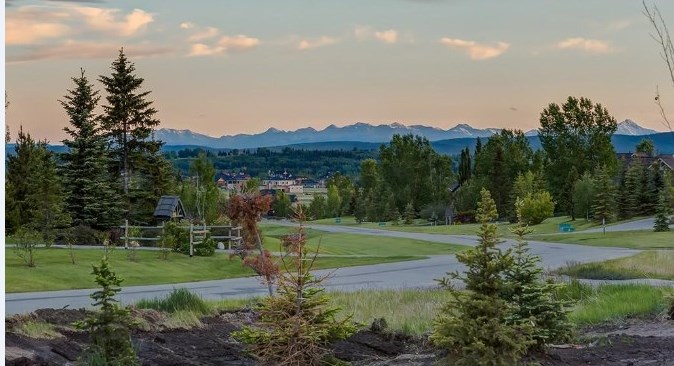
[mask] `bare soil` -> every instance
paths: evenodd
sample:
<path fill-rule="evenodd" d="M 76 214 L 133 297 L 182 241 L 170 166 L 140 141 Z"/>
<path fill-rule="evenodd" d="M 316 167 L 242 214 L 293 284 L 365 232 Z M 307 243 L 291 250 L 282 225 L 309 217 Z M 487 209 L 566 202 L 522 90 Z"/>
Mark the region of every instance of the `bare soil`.
<path fill-rule="evenodd" d="M 551 348 L 544 353 L 530 355 L 527 360 L 546 366 L 571 365 L 618 365 L 631 366 L 674 365 L 674 321 L 661 319 L 650 319 L 594 327 L 582 330 L 583 341 L 578 344 L 560 346 Z M 134 331 L 133 337 L 142 365 L 154 366 L 183 365 L 191 366 L 224 365 L 256 365 L 256 361 L 244 353 L 243 346 L 230 337 L 230 333 L 251 321 L 252 313 L 245 311 L 224 313 L 202 319 L 203 327 L 188 329 L 164 329 L 158 328 Z M 39 365 L 73 365 L 79 355 L 87 345 L 88 335 L 71 327 L 72 322 L 84 319 L 88 315 L 85 310 L 43 309 L 27 316 L 13 317 L 6 320 L 5 347 L 5 364 L 18 366 Z M 332 346 L 335 356 L 356 366 L 390 366 L 394 365 L 425 366 L 435 365 L 440 357 L 430 346 L 425 337 L 411 337 L 384 331 L 367 329 L 359 332 L 348 339 Z M 47 322 L 53 325 L 62 336 L 54 339 L 33 339 L 17 334 L 14 330 L 18 324 L 27 319 Z M 136 315 L 150 323 L 164 315 L 153 311 L 135 311 Z"/>

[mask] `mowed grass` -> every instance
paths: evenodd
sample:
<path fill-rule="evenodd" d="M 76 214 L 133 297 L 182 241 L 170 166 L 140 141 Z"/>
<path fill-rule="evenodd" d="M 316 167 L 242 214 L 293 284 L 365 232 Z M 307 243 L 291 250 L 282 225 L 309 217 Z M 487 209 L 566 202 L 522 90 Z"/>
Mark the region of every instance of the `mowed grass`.
<path fill-rule="evenodd" d="M 416 220 L 414 224 L 408 225 L 401 224 L 395 225 L 388 221 L 383 227 L 376 223 L 367 222 L 358 224 L 353 217 L 344 217 L 339 224 L 335 222 L 335 218 L 311 221 L 309 224 L 317 224 L 341 226 L 348 226 L 406 232 L 426 233 L 452 235 L 476 235 L 479 229 L 480 224 L 464 224 L 442 225 L 431 226 L 427 221 L 421 220 Z M 559 233 L 559 224 L 569 224 L 573 225 L 576 231 L 584 230 L 598 226 L 596 223 L 582 219 L 571 221 L 570 217 L 566 216 L 549 218 L 540 224 L 531 226 L 535 234 L 544 234 Z M 515 225 L 505 222 L 496 223 L 499 235 L 507 237 L 513 236 L 509 229 Z"/>
<path fill-rule="evenodd" d="M 399 238 L 353 234 L 323 232 L 318 230 L 306 229 L 306 233 L 308 237 L 307 248 L 315 250 L 320 244 L 319 253 L 327 255 L 358 255 L 391 257 L 392 256 L 409 256 L 442 255 L 453 254 L 468 247 L 459 245 L 439 243 L 403 238 Z M 296 232 L 296 228 L 272 225 L 263 225 L 262 230 L 265 237 L 265 247 L 272 251 L 280 251 L 280 237 Z"/>
<path fill-rule="evenodd" d="M 638 249 L 674 249 L 674 231 L 666 232 L 638 231 L 622 231 L 624 232 L 590 233 L 564 234 L 548 235 L 533 235 L 528 239 L 533 240 L 551 242 L 559 242 L 592 246 L 619 247 Z"/>
<path fill-rule="evenodd" d="M 136 250 L 137 261 L 132 262 L 127 259 L 127 252 L 123 249 L 116 249 L 109 254 L 110 265 L 120 278 L 124 279 L 123 286 L 177 283 L 254 276 L 253 271 L 243 266 L 238 258 L 230 259 L 228 254 L 218 253 L 211 257 L 190 257 L 172 252 L 168 260 L 160 260 L 157 251 Z M 71 264 L 68 249 L 48 248 L 36 249 L 35 257 L 36 267 L 30 268 L 17 256 L 12 248 L 5 248 L 5 284 L 7 292 L 23 292 L 96 288 L 91 272 L 93 265 L 98 265 L 103 254 L 103 249 L 83 249 L 75 251 L 76 265 Z M 314 269 L 333 268 L 420 259 L 425 257 L 413 256 L 366 257 L 319 257 L 316 261 Z"/>
<path fill-rule="evenodd" d="M 559 273 L 578 278 L 595 279 L 608 279 L 619 280 L 624 279 L 647 278 L 674 280 L 674 251 L 645 251 L 632 256 L 595 263 L 575 264 L 562 269 Z"/>

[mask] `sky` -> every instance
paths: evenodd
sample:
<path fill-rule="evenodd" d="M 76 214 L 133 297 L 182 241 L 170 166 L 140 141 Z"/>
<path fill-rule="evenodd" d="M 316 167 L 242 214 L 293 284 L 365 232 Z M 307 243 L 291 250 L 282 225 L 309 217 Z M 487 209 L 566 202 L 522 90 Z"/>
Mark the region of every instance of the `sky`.
<path fill-rule="evenodd" d="M 538 127 L 539 113 L 550 103 L 563 103 L 568 96 L 584 96 L 605 106 L 618 121 L 630 118 L 647 128 L 664 130 L 654 98 L 658 87 L 664 107 L 674 111 L 674 89 L 640 1 L 632 0 L 294 0 L 272 1 L 248 0 L 151 1 L 107 0 L 10 0 L 5 2 L 5 80 L 9 106 L 5 114 L 14 138 L 19 124 L 35 137 L 59 144 L 69 119 L 59 103 L 82 68 L 98 90 L 102 88 L 98 75 L 108 75 L 121 46 L 134 65 L 158 111 L 161 127 L 190 130 L 213 136 L 263 132 L 271 127 L 288 131 L 309 126 L 320 129 L 332 124 L 342 126 L 358 122 L 420 124 L 446 129 L 463 122 L 479 128 L 495 127 L 527 130 Z M 658 6 L 666 22 L 674 29 L 674 1 L 646 0 Z"/>

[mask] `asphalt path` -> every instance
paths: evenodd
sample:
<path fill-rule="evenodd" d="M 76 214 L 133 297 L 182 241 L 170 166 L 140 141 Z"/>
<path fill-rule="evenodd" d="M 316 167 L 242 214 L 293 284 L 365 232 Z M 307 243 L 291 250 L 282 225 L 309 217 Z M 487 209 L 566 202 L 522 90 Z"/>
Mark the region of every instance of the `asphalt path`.
<path fill-rule="evenodd" d="M 653 230 L 655 221 L 655 218 L 645 218 L 647 219 L 642 219 L 618 224 L 606 226 L 606 232 L 632 231 Z M 569 233 L 571 234 L 582 233 L 592 233 L 603 232 L 604 228 L 600 227 L 574 232 Z M 670 228 L 674 229 L 674 225 L 670 225 Z"/>
<path fill-rule="evenodd" d="M 319 276 L 330 276 L 324 284 L 329 290 L 352 291 L 362 289 L 391 289 L 432 287 L 437 285 L 436 279 L 443 277 L 447 272 L 463 270 L 463 267 L 453 255 L 437 255 L 421 260 L 342 268 L 334 270 L 321 270 L 314 273 Z M 175 284 L 124 287 L 117 297 L 124 304 L 134 303 L 140 299 L 165 296 L 176 288 L 186 288 L 208 299 L 231 299 L 265 295 L 266 289 L 257 278 L 249 277 Z M 555 269 L 572 262 L 590 262 L 629 256 L 639 251 L 629 249 L 582 246 L 578 245 L 530 241 L 531 253 L 541 257 L 543 266 L 548 269 Z M 74 308 L 91 307 L 90 295 L 95 289 L 74 290 L 5 294 L 5 315 L 30 312 L 40 308 Z M 473 236 L 412 233 L 341 226 L 319 225 L 307 225 L 307 227 L 326 232 L 336 232 L 360 235 L 369 235 L 407 238 L 440 243 L 449 243 L 473 246 L 477 244 L 477 238 Z M 505 248 L 512 245 L 515 241 L 507 240 L 500 245 Z M 292 223 L 273 222 L 274 224 L 297 225 Z"/>

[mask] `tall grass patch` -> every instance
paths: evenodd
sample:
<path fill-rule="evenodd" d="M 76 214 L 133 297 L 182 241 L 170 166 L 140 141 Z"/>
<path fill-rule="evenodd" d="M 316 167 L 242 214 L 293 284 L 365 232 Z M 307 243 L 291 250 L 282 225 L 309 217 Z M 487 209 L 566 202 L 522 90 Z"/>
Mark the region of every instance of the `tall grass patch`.
<path fill-rule="evenodd" d="M 642 278 L 653 278 L 669 280 L 674 280 L 674 251 L 662 250 L 664 251 L 650 251 L 642 252 L 632 256 L 594 263 L 578 264 L 571 264 L 559 271 L 560 273 L 579 278 L 596 279 L 609 279 L 616 280 Z"/>
<path fill-rule="evenodd" d="M 331 292 L 331 299 L 334 304 L 353 313 L 355 321 L 369 325 L 376 319 L 382 318 L 386 320 L 389 329 L 411 335 L 420 335 L 431 330 L 434 318 L 441 306 L 447 302 L 449 295 L 446 291 L 435 289 L 412 289 L 408 290 L 361 290 L 353 292 Z"/>
<path fill-rule="evenodd" d="M 12 330 L 17 333 L 25 336 L 29 338 L 42 339 L 53 339 L 62 337 L 62 335 L 56 331 L 54 325 L 45 322 L 30 320 L 20 323 Z"/>
<path fill-rule="evenodd" d="M 667 290 L 647 285 L 631 284 L 623 285 L 602 285 L 597 288 L 594 295 L 581 301 L 570 315 L 570 320 L 577 325 L 588 325 L 621 320 L 632 317 L 642 316 L 659 313 L 665 309 L 666 305 L 665 295 Z"/>
<path fill-rule="evenodd" d="M 181 311 L 185 311 L 200 315 L 206 314 L 211 311 L 211 307 L 198 295 L 195 294 L 184 288 L 175 289 L 168 295 L 162 298 L 156 297 L 152 299 L 142 299 L 136 303 L 136 307 L 143 309 L 152 309 L 169 313 L 176 313 Z"/>

